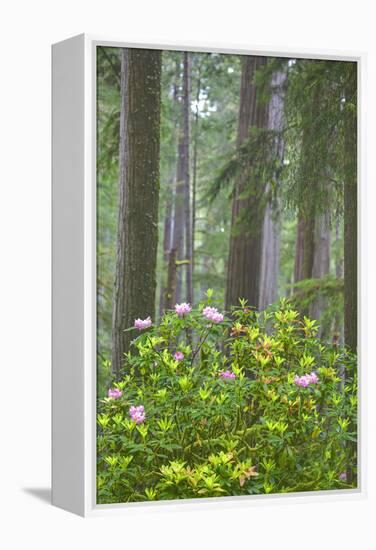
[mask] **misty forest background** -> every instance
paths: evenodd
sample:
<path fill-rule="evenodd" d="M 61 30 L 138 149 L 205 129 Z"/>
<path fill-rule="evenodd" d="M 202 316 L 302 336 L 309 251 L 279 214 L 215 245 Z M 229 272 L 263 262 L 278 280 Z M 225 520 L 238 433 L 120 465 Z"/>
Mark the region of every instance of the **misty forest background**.
<path fill-rule="evenodd" d="M 318 336 L 327 341 L 344 344 L 355 353 L 357 338 L 357 270 L 356 254 L 357 232 L 356 131 L 357 127 L 356 64 L 348 62 L 238 55 L 97 47 L 97 263 L 98 391 L 102 396 L 111 379 L 120 373 L 124 356 L 135 334 L 123 330 L 132 326 L 136 318 L 158 320 L 165 310 L 181 302 L 197 303 L 209 288 L 213 288 L 222 309 L 228 311 L 244 297 L 253 308 L 263 309 L 283 296 L 289 297 L 300 312 L 318 320 L 320 325 Z"/>

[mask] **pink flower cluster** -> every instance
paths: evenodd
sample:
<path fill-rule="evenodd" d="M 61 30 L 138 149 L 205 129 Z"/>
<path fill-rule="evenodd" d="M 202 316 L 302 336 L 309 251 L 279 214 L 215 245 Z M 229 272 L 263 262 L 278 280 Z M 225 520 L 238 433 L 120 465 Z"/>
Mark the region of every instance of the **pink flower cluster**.
<path fill-rule="evenodd" d="M 184 355 L 181 351 L 177 351 L 176 353 L 175 351 L 174 358 L 176 361 L 180 361 L 184 359 Z"/>
<path fill-rule="evenodd" d="M 150 316 L 143 320 L 141 319 L 136 319 L 134 323 L 134 327 L 139 330 L 141 330 L 149 327 L 152 323 Z"/>
<path fill-rule="evenodd" d="M 175 311 L 178 316 L 181 317 L 188 313 L 190 313 L 192 309 L 191 305 L 188 303 L 182 303 L 180 304 L 176 304 L 175 307 Z"/>
<path fill-rule="evenodd" d="M 296 375 L 294 379 L 295 386 L 296 385 L 302 387 L 307 387 L 311 384 L 315 384 L 319 381 L 318 377 L 315 372 L 310 373 L 312 374 L 307 374 L 300 377 Z"/>
<path fill-rule="evenodd" d="M 129 414 L 132 420 L 137 424 L 144 422 L 145 418 L 145 413 L 143 404 L 138 406 L 131 406 L 129 410 Z"/>
<path fill-rule="evenodd" d="M 203 316 L 214 323 L 221 323 L 224 319 L 224 315 L 218 312 L 217 308 L 209 306 L 206 306 L 203 310 Z"/>
<path fill-rule="evenodd" d="M 120 389 L 116 388 L 110 388 L 108 391 L 108 397 L 111 398 L 116 399 L 122 396 L 122 392 Z"/>
<path fill-rule="evenodd" d="M 219 373 L 219 376 L 224 379 L 235 379 L 236 377 L 235 373 L 229 370 L 227 370 Z"/>

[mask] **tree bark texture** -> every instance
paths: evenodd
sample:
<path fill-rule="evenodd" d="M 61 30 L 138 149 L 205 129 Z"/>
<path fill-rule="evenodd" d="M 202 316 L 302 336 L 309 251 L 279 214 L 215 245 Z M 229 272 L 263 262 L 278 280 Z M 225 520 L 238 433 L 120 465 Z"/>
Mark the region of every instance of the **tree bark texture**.
<path fill-rule="evenodd" d="M 132 326 L 136 318 L 154 317 L 155 311 L 156 267 L 158 231 L 159 171 L 160 137 L 161 69 L 161 51 L 136 48 L 122 50 L 121 89 L 120 160 L 119 207 L 117 255 L 113 308 L 112 349 L 112 368 L 115 375 L 119 374 L 124 358 L 124 353 L 128 352 L 130 343 L 134 335 L 123 330 Z"/>
<path fill-rule="evenodd" d="M 276 301 L 278 296 L 278 282 L 280 251 L 280 239 L 281 225 L 279 199 L 277 190 L 277 199 L 273 202 L 270 200 L 266 206 L 262 234 L 262 246 L 259 305 L 260 310 L 264 309 L 270 304 Z M 268 109 L 268 128 L 277 131 L 282 131 L 284 124 L 284 86 L 286 78 L 286 73 L 282 71 L 278 71 L 273 76 L 271 82 L 271 96 Z M 275 140 L 276 156 L 282 167 L 284 155 L 284 144 L 283 139 L 280 134 Z"/>
<path fill-rule="evenodd" d="M 357 64 L 353 62 L 350 76 L 345 91 L 345 96 L 348 106 L 345 105 L 346 112 L 345 117 L 345 157 L 344 161 L 345 171 L 344 194 L 344 318 L 344 323 L 345 343 L 351 351 L 356 352 L 357 348 L 357 237 L 357 113 L 356 109 L 357 79 Z"/>
<path fill-rule="evenodd" d="M 247 299 L 249 306 L 258 307 L 259 301 L 259 289 L 262 246 L 262 218 L 260 210 L 265 207 L 260 199 L 259 193 L 246 198 L 241 198 L 241 193 L 245 190 L 248 174 L 241 174 L 235 183 L 234 193 L 232 205 L 232 220 L 227 275 L 226 298 L 226 309 L 239 304 L 239 298 Z M 240 95 L 240 104 L 237 142 L 239 147 L 249 136 L 250 127 L 265 128 L 267 123 L 267 107 L 257 103 L 257 94 L 253 79 L 256 70 L 266 64 L 266 58 L 245 56 L 243 59 Z M 245 208 L 249 214 L 249 222 L 250 230 L 239 229 L 238 225 L 239 217 L 243 215 Z"/>

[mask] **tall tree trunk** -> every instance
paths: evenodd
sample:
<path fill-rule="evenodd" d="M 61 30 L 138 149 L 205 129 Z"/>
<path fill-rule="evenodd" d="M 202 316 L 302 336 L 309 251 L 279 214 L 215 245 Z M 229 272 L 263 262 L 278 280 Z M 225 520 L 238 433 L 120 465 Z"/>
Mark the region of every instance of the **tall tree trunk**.
<path fill-rule="evenodd" d="M 344 158 L 345 177 L 344 184 L 344 330 L 345 344 L 352 353 L 357 353 L 357 294 L 358 290 L 357 283 L 357 64 L 352 62 L 349 66 L 349 73 L 345 88 L 345 123 L 344 128 L 345 132 L 344 141 L 345 145 Z M 357 463 L 357 442 L 347 441 L 350 454 L 349 463 L 347 469 L 347 481 L 356 485 L 356 476 L 353 470 L 353 465 Z M 358 426 L 350 424 L 349 430 L 356 431 Z M 351 377 L 351 372 L 344 375 Z"/>
<path fill-rule="evenodd" d="M 313 167 L 311 162 L 312 154 L 312 146 L 314 131 L 312 125 L 306 124 L 303 129 L 300 157 L 300 168 L 301 172 L 300 177 L 303 181 L 304 190 L 301 194 L 298 218 L 299 222 L 298 229 L 302 234 L 297 236 L 301 239 L 301 248 L 302 254 L 300 260 L 301 263 L 299 276 L 296 280 L 303 280 L 312 278 L 312 273 L 314 260 L 315 242 L 315 222 L 317 214 L 316 200 L 317 194 L 320 189 L 323 167 L 317 162 Z M 320 115 L 320 95 L 323 87 L 319 84 L 315 84 L 312 102 L 306 105 L 306 111 L 305 116 L 309 116 L 309 120 L 316 120 Z M 307 174 L 307 166 L 311 167 Z"/>
<path fill-rule="evenodd" d="M 262 252 L 260 284 L 259 309 L 264 309 L 270 304 L 277 300 L 278 292 L 278 283 L 280 248 L 280 239 L 281 223 L 280 216 L 279 197 L 275 202 L 269 201 L 266 207 L 265 212 L 262 234 Z M 268 128 L 277 131 L 282 131 L 284 124 L 284 85 L 286 78 L 286 73 L 282 71 L 278 71 L 273 76 L 271 82 L 271 89 L 272 89 L 268 113 Z M 276 156 L 282 167 L 284 154 L 284 143 L 282 137 L 278 136 L 275 141 Z"/>
<path fill-rule="evenodd" d="M 189 149 L 190 143 L 190 89 L 191 83 L 190 72 L 190 54 L 184 51 L 183 66 L 183 133 L 184 155 L 182 161 L 184 164 L 184 188 L 185 242 L 185 260 L 187 261 L 186 268 L 186 301 L 191 304 L 193 300 L 192 277 L 192 231 L 191 208 L 190 170 L 190 153 Z"/>
<path fill-rule="evenodd" d="M 345 93 L 346 102 L 345 107 L 345 157 L 344 161 L 345 171 L 344 194 L 344 318 L 345 343 L 351 351 L 356 352 L 357 348 L 357 118 L 356 105 L 357 83 L 357 63 L 352 63 L 351 73 L 346 86 Z"/>
<path fill-rule="evenodd" d="M 201 79 L 200 66 L 198 69 L 198 74 L 195 101 L 196 99 L 196 104 L 194 120 L 193 145 L 192 180 L 192 224 L 191 255 L 192 277 L 192 302 L 194 302 L 194 287 L 195 265 L 195 242 L 196 220 L 196 209 L 197 187 L 198 154 L 199 119 L 199 104 L 201 85 Z"/>
<path fill-rule="evenodd" d="M 174 178 L 171 178 L 167 185 L 168 189 L 168 195 L 166 201 L 164 220 L 163 233 L 163 259 L 167 267 L 169 259 L 170 253 L 172 246 L 173 224 L 173 194 Z M 159 317 L 161 318 L 163 314 L 165 305 L 165 298 L 167 279 L 162 278 L 160 287 L 159 306 Z"/>
<path fill-rule="evenodd" d="M 263 217 L 260 212 L 264 206 L 259 193 L 255 196 L 244 198 L 240 197 L 246 185 L 247 174 L 241 174 L 235 184 L 232 211 L 231 232 L 227 275 L 226 298 L 226 309 L 239 304 L 239 298 L 245 298 L 250 306 L 258 307 L 259 301 L 259 288 L 262 245 L 262 227 Z M 265 105 L 257 104 L 257 94 L 253 79 L 256 70 L 267 63 L 265 57 L 256 57 L 244 56 L 242 63 L 242 73 L 240 95 L 240 104 L 237 143 L 239 147 L 243 141 L 249 137 L 250 126 L 254 126 L 265 129 L 267 121 L 267 109 Z M 249 218 L 251 228 L 239 231 L 238 222 L 245 208 L 249 213 Z M 252 218 L 261 219 L 260 223 L 254 223 Z"/>
<path fill-rule="evenodd" d="M 174 198 L 174 216 L 173 239 L 173 247 L 176 252 L 176 258 L 178 262 L 184 260 L 184 238 L 186 226 L 185 221 L 185 193 L 186 171 L 185 157 L 186 153 L 186 144 L 184 138 L 184 90 L 180 97 L 176 91 L 175 99 L 179 104 L 181 112 L 178 135 L 178 149 L 177 168 Z M 183 295 L 183 269 L 177 269 L 177 276 L 175 298 L 177 302 L 181 302 Z M 181 64 L 177 63 L 176 69 L 177 73 L 176 78 L 180 80 L 181 74 Z"/>
<path fill-rule="evenodd" d="M 169 192 L 166 201 L 166 205 L 164 225 L 163 255 L 166 271 L 166 278 L 162 277 L 162 282 L 160 291 L 159 316 L 162 317 L 164 310 L 171 308 L 170 299 L 167 299 L 169 284 L 170 261 L 172 256 L 176 261 L 176 250 L 172 251 L 175 240 L 175 202 L 176 188 L 177 166 L 174 161 L 172 169 L 173 172 L 168 187 Z M 179 100 L 180 65 L 177 61 L 173 84 L 173 101 L 177 103 Z M 174 294 L 173 299 L 175 299 L 176 289 L 174 285 Z"/>
<path fill-rule="evenodd" d="M 122 50 L 121 79 L 120 169 L 118 234 L 115 284 L 113 306 L 112 348 L 112 368 L 115 375 L 119 374 L 123 361 L 133 335 L 123 330 L 133 325 L 135 318 L 144 318 L 155 314 L 156 267 L 158 233 L 159 167 L 160 140 L 161 62 L 161 51 L 135 48 Z"/>

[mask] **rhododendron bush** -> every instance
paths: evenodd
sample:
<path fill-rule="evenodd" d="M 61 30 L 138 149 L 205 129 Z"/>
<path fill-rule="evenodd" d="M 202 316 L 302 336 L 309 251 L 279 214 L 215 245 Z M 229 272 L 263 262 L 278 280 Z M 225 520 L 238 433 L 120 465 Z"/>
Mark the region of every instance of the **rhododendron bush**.
<path fill-rule="evenodd" d="M 158 325 L 138 318 L 135 322 L 132 350 L 125 358 L 121 379 L 113 382 L 106 396 L 98 402 L 97 481 L 98 503 L 293 492 L 348 488 L 356 486 L 356 435 L 357 397 L 355 357 L 339 347 L 325 344 L 316 336 L 317 324 L 307 318 L 303 318 L 284 300 L 276 307 L 261 313 L 249 309 L 244 302 L 227 316 L 213 303 L 212 292 L 208 291 L 207 300 L 194 307 L 189 304 L 180 304 L 165 314 Z"/>

